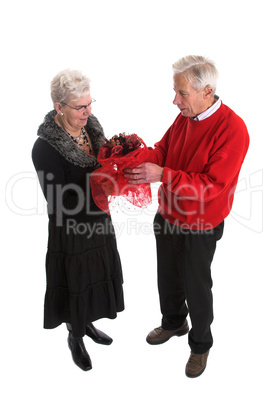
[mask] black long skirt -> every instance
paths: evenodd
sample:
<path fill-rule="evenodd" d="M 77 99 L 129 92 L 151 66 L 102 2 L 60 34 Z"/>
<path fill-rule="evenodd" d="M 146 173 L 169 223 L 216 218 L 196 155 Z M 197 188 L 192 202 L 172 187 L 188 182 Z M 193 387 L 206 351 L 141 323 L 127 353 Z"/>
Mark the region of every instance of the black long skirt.
<path fill-rule="evenodd" d="M 47 284 L 44 309 L 44 328 L 51 329 L 56 327 L 65 322 L 71 323 L 74 337 L 81 337 L 85 335 L 87 323 L 106 317 L 112 319 L 116 317 L 118 312 L 124 310 L 123 283 L 122 269 L 113 227 L 109 216 L 105 215 L 101 218 L 90 223 L 81 223 L 75 224 L 74 220 L 69 220 L 65 226 L 58 227 L 53 222 L 49 221 L 49 232 L 48 247 L 46 259 L 46 270 Z"/>

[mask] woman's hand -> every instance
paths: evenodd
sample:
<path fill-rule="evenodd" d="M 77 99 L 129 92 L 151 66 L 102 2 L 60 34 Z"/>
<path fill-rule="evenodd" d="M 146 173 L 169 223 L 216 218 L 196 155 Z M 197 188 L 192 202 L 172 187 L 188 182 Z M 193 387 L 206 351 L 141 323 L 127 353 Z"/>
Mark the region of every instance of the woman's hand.
<path fill-rule="evenodd" d="M 125 177 L 130 179 L 129 182 L 131 184 L 152 183 L 161 181 L 162 179 L 164 168 L 161 167 L 155 164 L 149 162 L 145 162 L 135 168 L 129 169 L 128 168 L 124 169 L 125 175 L 124 174 Z"/>

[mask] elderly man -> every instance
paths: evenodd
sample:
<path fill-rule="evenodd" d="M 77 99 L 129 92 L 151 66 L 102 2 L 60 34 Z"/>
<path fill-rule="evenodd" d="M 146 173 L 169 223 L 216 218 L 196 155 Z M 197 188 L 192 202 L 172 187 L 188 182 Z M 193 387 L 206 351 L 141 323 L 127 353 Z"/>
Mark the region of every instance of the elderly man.
<path fill-rule="evenodd" d="M 209 351 L 213 344 L 213 340 L 210 327 L 213 320 L 213 311 L 211 265 L 217 242 L 223 234 L 224 219 L 230 213 L 239 173 L 249 145 L 249 136 L 243 120 L 239 117 L 215 95 L 218 73 L 213 61 L 200 56 L 188 56 L 179 60 L 173 65 L 175 98 L 173 102 L 181 111 L 164 136 L 149 152 L 148 162 L 144 163 L 136 168 L 125 170 L 131 184 L 162 182 L 159 191 L 159 207 L 154 223 L 157 248 L 157 260 L 158 286 L 162 319 L 161 326 L 150 332 L 146 339 L 149 344 L 154 345 L 161 344 L 167 341 L 173 336 L 180 336 L 188 333 L 188 338 L 191 354 L 186 366 L 186 375 L 193 378 L 202 374 L 206 367 Z M 186 317 L 189 313 L 192 326 L 190 333 Z"/>

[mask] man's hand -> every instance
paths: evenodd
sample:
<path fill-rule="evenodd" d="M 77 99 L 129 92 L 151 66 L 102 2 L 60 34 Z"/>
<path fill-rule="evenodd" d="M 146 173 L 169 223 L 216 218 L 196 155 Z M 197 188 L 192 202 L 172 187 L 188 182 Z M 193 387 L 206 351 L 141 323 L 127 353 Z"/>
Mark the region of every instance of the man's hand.
<path fill-rule="evenodd" d="M 162 179 L 164 168 L 161 167 L 155 164 L 148 162 L 144 162 L 146 163 L 143 163 L 137 167 L 132 169 L 124 169 L 125 173 L 125 177 L 130 179 L 129 182 L 131 184 L 152 183 L 161 181 Z"/>

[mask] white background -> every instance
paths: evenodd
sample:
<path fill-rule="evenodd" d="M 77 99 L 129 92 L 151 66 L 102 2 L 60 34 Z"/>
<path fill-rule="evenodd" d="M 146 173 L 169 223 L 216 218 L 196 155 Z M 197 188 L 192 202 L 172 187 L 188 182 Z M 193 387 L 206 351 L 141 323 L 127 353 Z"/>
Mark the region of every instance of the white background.
<path fill-rule="evenodd" d="M 2 256 L 0 288 L 1 324 L 1 401 L 70 401 L 74 400 L 125 401 L 147 400 L 157 402 L 164 400 L 214 401 L 267 400 L 265 383 L 267 376 L 267 302 L 266 269 L 267 225 L 264 221 L 265 185 L 267 166 L 266 146 L 267 126 L 267 12 L 264 0 L 186 1 L 128 1 L 112 0 L 48 1 L 15 0 L 1 5 L 1 149 L 1 166 Z M 122 131 L 135 132 L 151 146 L 160 139 L 176 117 L 178 110 L 173 104 L 172 63 L 186 54 L 200 54 L 210 57 L 216 62 L 220 75 L 217 93 L 225 103 L 245 120 L 251 137 L 250 148 L 243 166 L 232 213 L 226 220 L 224 238 L 219 242 L 213 265 L 214 319 L 213 327 L 214 343 L 205 373 L 197 379 L 188 379 L 183 372 L 190 353 L 186 337 L 173 339 L 161 346 L 150 346 L 144 341 L 148 331 L 161 324 L 156 281 L 155 242 L 151 226 L 157 205 L 155 198 L 157 187 L 153 186 L 154 202 L 148 210 L 138 211 L 119 208 L 111 214 L 118 233 L 118 245 L 123 265 L 126 310 L 115 320 L 101 320 L 95 325 L 113 337 L 114 343 L 108 347 L 94 344 L 88 337 L 85 342 L 93 363 L 93 370 L 85 374 L 73 364 L 67 345 L 65 326 L 49 331 L 42 328 L 45 285 L 45 259 L 47 236 L 47 219 L 44 202 L 36 180 L 31 158 L 31 149 L 36 138 L 36 131 L 44 116 L 52 107 L 49 88 L 51 79 L 63 68 L 78 68 L 92 79 L 92 96 L 97 99 L 93 112 L 103 125 L 107 138 Z"/>

